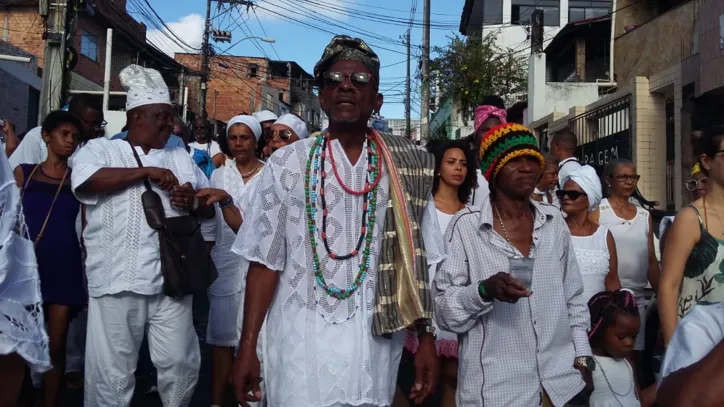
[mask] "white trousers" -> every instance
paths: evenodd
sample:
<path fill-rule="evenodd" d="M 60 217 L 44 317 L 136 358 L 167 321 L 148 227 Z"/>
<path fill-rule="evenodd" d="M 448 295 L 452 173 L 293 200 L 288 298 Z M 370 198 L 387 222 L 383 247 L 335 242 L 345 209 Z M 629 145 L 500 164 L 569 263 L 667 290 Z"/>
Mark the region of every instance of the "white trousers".
<path fill-rule="evenodd" d="M 158 372 L 158 391 L 164 407 L 183 407 L 188 406 L 197 383 L 200 365 L 200 350 L 192 319 L 192 296 L 187 296 L 180 300 L 175 300 L 162 294 L 149 296 L 126 292 L 89 299 L 85 370 L 84 407 L 129 407 L 133 395 L 135 384 L 134 372 L 136 368 L 139 350 L 145 331 L 147 335 L 151 359 Z"/>

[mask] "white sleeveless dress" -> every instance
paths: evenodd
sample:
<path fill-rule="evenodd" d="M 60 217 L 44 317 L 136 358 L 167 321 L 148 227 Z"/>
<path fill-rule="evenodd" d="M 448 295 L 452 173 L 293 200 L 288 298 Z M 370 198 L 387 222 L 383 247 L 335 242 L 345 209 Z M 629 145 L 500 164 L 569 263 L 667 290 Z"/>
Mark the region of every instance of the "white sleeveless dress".
<path fill-rule="evenodd" d="M 641 328 L 637 337 L 634 350 L 643 350 L 645 342 L 645 299 L 644 290 L 648 284 L 648 268 L 649 264 L 648 255 L 649 211 L 637 206 L 637 212 L 634 218 L 630 220 L 625 220 L 617 216 L 610 205 L 607 199 L 603 199 L 600 205 L 600 215 L 599 224 L 606 227 L 611 231 L 617 247 L 618 267 L 618 273 L 622 288 L 633 290 L 641 318 Z"/>
<path fill-rule="evenodd" d="M 594 356 L 596 364 L 596 368 L 593 372 L 593 383 L 595 389 L 590 398 L 589 402 L 590 407 L 640 407 L 641 405 L 637 396 L 637 392 L 633 375 L 633 370 L 630 364 L 624 359 L 616 359 L 608 357 Z"/>
<path fill-rule="evenodd" d="M 610 256 L 607 243 L 608 228 L 604 226 L 599 226 L 597 230 L 591 236 L 572 236 L 572 240 L 573 246 L 580 270 L 582 276 L 584 289 L 583 296 L 586 302 L 594 295 L 605 290 L 605 279 L 609 271 L 609 266 Z"/>

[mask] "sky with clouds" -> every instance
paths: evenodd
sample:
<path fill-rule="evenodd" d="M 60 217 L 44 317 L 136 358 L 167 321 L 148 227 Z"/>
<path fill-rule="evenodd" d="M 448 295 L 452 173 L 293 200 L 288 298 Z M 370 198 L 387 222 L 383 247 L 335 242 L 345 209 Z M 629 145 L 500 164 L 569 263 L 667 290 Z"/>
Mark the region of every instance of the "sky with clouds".
<path fill-rule="evenodd" d="M 227 52 L 231 55 L 253 56 L 296 61 L 307 71 L 311 73 L 325 46 L 335 34 L 347 34 L 365 39 L 380 57 L 382 67 L 381 74 L 381 89 L 386 99 L 381 113 L 388 118 L 404 118 L 404 98 L 406 67 L 406 48 L 402 39 L 407 30 L 413 4 L 418 3 L 411 34 L 411 41 L 413 46 L 412 75 L 418 70 L 420 47 L 422 40 L 422 0 L 256 0 L 257 7 L 248 10 L 244 6 L 217 8 L 217 2 L 212 3 L 212 15 L 215 28 L 232 31 L 232 44 L 220 43 L 215 45 L 217 50 L 223 51 L 233 45 Z M 199 47 L 202 41 L 206 0 L 148 0 L 151 5 L 178 39 L 190 47 Z M 457 33 L 464 0 L 432 0 L 431 11 L 431 42 L 432 46 L 446 44 L 449 37 Z M 148 39 L 168 53 L 190 51 L 169 40 L 169 35 L 149 29 Z M 420 119 L 420 106 L 419 93 L 412 97 L 412 119 Z M 249 36 L 270 37 L 276 40 L 274 44 L 245 40 L 235 45 L 237 41 Z M 420 81 L 413 78 L 413 91 Z"/>

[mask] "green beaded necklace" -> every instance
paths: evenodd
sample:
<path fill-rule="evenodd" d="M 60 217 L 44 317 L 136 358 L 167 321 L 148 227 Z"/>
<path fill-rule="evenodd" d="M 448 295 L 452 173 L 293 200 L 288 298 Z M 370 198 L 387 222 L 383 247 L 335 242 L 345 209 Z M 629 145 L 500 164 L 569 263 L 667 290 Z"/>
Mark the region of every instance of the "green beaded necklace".
<path fill-rule="evenodd" d="M 367 225 L 365 229 L 364 244 L 358 273 L 351 286 L 345 289 L 330 286 L 325 279 L 317 249 L 318 244 L 316 239 L 317 229 L 315 217 L 316 213 L 317 183 L 317 176 L 321 173 L 322 181 L 322 187 L 319 194 L 324 196 L 323 180 L 326 174 L 323 167 L 325 156 L 323 152 L 326 144 L 331 142 L 326 134 L 317 137 L 311 149 L 305 172 L 305 190 L 307 229 L 312 251 L 314 276 L 317 283 L 326 293 L 334 298 L 342 300 L 351 297 L 359 288 L 366 278 L 369 267 L 371 246 L 376 218 L 375 213 L 377 201 L 377 183 L 367 194 L 368 205 L 362 209 L 366 211 Z M 378 179 L 379 172 L 377 147 L 372 138 L 368 137 L 369 148 L 368 159 L 368 179 Z M 326 207 L 322 210 L 326 212 Z"/>

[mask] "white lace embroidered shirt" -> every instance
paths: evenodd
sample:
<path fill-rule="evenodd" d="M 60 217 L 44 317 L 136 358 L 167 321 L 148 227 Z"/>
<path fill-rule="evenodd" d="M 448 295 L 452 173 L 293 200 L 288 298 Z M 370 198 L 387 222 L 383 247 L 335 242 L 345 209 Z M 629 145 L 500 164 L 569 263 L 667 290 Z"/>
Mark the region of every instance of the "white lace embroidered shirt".
<path fill-rule="evenodd" d="M 87 205 L 87 225 L 83 237 L 87 249 L 86 270 L 89 295 L 95 297 L 128 291 L 144 295 L 154 295 L 162 292 L 163 278 L 161 274 L 158 235 L 147 223 L 142 206 L 141 195 L 146 189 L 142 182 L 108 194 L 79 194 L 77 188 L 102 168 L 138 168 L 129 143 L 124 140 L 109 140 L 101 138 L 90 141 L 71 158 L 69 164 L 73 170 L 71 174 L 72 188 L 78 200 Z M 208 180 L 184 149 L 176 148 L 152 149 L 146 155 L 140 147 L 135 147 L 144 167 L 159 167 L 171 170 L 181 184 L 189 182 L 196 190 L 208 186 Z M 152 183 L 153 189 L 160 195 L 167 217 L 179 216 L 188 214 L 171 205 L 169 195 Z"/>
<path fill-rule="evenodd" d="M 396 378 L 403 346 L 404 332 L 395 333 L 391 339 L 372 336 L 371 331 L 375 294 L 376 270 L 389 194 L 389 183 L 385 166 L 378 189 L 375 230 L 371 249 L 370 268 L 365 281 L 357 293 L 347 300 L 336 300 L 320 289 L 314 278 L 305 207 L 304 173 L 314 138 L 309 138 L 278 150 L 268 161 L 253 201 L 253 211 L 244 222 L 240 232 L 244 237 L 236 251 L 250 261 L 257 262 L 281 273 L 276 295 L 267 316 L 266 331 L 268 358 L 265 381 L 270 405 L 290 407 L 311 407 L 366 404 L 384 406 L 391 404 L 396 386 Z M 339 184 L 327 159 L 325 188 L 328 214 L 327 231 L 330 246 L 337 254 L 347 254 L 354 249 L 359 238 L 363 198 L 346 193 Z M 325 278 L 332 286 L 348 288 L 358 273 L 361 255 L 342 261 L 330 260 L 318 235 L 318 251 Z M 336 139 L 331 144 L 339 176 L 347 186 L 356 190 L 363 190 L 367 172 L 367 158 L 364 152 L 353 166 Z M 421 225 L 429 265 L 438 262 L 444 257 L 434 202 L 430 199 Z M 317 199 L 316 221 L 320 231 L 322 224 L 321 201 Z"/>
<path fill-rule="evenodd" d="M 477 284 L 499 272 L 509 271 L 509 258 L 522 254 L 491 228 L 494 221 L 492 206 L 488 198 L 480 208 L 464 208 L 451 220 L 445 236 L 447 258 L 439 267 L 432 287 L 435 298 L 435 319 L 441 328 L 458 334 L 459 344 L 458 385 L 456 399 L 458 406 L 537 406 L 540 402 L 541 391 L 545 390 L 555 406 L 562 406 L 583 389 L 584 383 L 581 375 L 573 366 L 575 356 L 591 356 L 587 332 L 590 316 L 582 296 L 583 286 L 577 262 L 570 249 L 570 232 L 557 208 L 531 201 L 534 207 L 533 249 L 534 265 L 531 296 L 514 304 L 482 301 Z"/>
<path fill-rule="evenodd" d="M 610 256 L 607 243 L 608 229 L 604 226 L 599 226 L 597 230 L 591 236 L 572 236 L 572 243 L 581 273 L 584 289 L 583 296 L 586 303 L 593 295 L 606 290 L 605 285 L 605 279 L 609 271 Z"/>
<path fill-rule="evenodd" d="M 231 295 L 240 292 L 245 284 L 245 278 L 249 262 L 231 251 L 232 246 L 238 237 L 225 221 L 221 209 L 216 205 L 215 230 L 216 234 L 215 245 L 211 251 L 211 255 L 217 269 L 218 277 L 209 288 L 209 294 L 219 296 Z M 247 194 L 253 194 L 260 178 L 261 170 L 245 184 L 234 160 L 227 160 L 225 164 L 213 172 L 211 178 L 211 187 L 224 190 L 231 196 L 242 215 L 243 221 L 245 211 L 243 207 Z"/>

